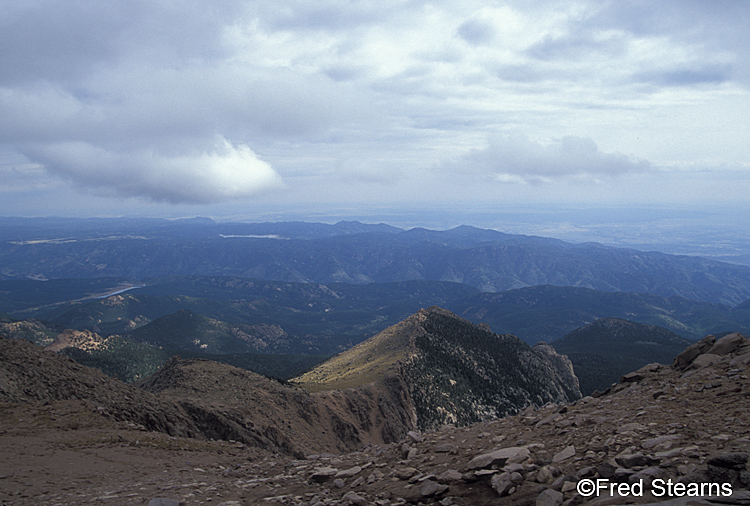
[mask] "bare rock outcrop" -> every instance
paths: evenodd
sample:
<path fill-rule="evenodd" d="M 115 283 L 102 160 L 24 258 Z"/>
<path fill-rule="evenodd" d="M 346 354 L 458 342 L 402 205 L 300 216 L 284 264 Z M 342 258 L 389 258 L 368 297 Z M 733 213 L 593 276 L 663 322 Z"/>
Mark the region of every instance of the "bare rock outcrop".
<path fill-rule="evenodd" d="M 719 339 L 712 335 L 707 336 L 698 342 L 690 346 L 676 357 L 673 363 L 674 368 L 680 370 L 685 370 L 689 368 L 698 369 L 723 361 L 727 357 L 731 357 L 739 362 L 750 362 L 750 340 L 744 336 L 736 332 L 727 334 Z"/>
<path fill-rule="evenodd" d="M 700 355 L 706 353 L 715 344 L 716 340 L 715 336 L 711 335 L 705 337 L 698 342 L 690 346 L 676 357 L 673 363 L 674 368 L 682 370 L 690 366 L 695 359 Z"/>
<path fill-rule="evenodd" d="M 546 343 L 540 342 L 531 349 L 541 356 L 553 367 L 560 379 L 562 388 L 565 389 L 570 399 L 573 400 L 580 398 L 581 394 L 579 387 L 579 381 L 574 371 L 573 364 L 567 356 L 559 353 L 550 345 Z"/>

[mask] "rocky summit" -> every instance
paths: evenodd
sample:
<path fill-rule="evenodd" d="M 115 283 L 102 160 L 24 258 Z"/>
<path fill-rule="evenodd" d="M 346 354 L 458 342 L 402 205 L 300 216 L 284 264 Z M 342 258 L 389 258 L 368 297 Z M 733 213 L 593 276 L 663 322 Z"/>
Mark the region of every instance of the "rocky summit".
<path fill-rule="evenodd" d="M 0 391 L 2 402 L 0 417 L 0 501 L 6 506 L 34 504 L 65 505 L 79 504 L 172 506 L 215 505 L 324 506 L 375 505 L 591 505 L 663 503 L 670 505 L 750 504 L 748 460 L 750 449 L 750 420 L 747 415 L 750 396 L 750 341 L 737 333 L 718 338 L 710 336 L 680 352 L 671 365 L 651 364 L 627 374 L 608 390 L 570 402 L 558 401 L 529 406 L 512 415 L 479 421 L 460 428 L 452 424 L 421 430 L 412 428 L 391 442 L 366 441 L 353 450 L 289 454 L 277 445 L 265 448 L 224 435 L 209 436 L 185 400 L 202 406 L 205 418 L 224 409 L 227 419 L 262 432 L 260 418 L 253 422 L 251 408 L 230 412 L 234 396 L 251 405 L 253 394 L 260 409 L 281 426 L 290 423 L 284 436 L 295 442 L 294 414 L 302 408 L 290 397 L 262 399 L 253 389 L 243 393 L 241 374 L 233 369 L 218 371 L 202 361 L 175 360 L 140 389 L 124 385 L 28 343 L 0 340 Z M 117 409 L 119 400 L 131 397 L 129 401 L 168 410 L 170 426 L 148 426 L 130 419 L 138 410 Z M 301 389 L 277 385 L 309 400 L 314 394 Z M 342 403 L 351 414 L 365 409 L 344 399 Z M 158 417 L 158 411 L 146 407 L 144 411 Z"/>

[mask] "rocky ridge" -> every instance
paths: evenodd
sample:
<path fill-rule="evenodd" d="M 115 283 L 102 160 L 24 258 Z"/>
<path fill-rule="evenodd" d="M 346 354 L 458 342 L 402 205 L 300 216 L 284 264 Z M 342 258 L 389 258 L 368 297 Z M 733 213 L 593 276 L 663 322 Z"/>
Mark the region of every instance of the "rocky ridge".
<path fill-rule="evenodd" d="M 65 400 L 82 400 L 99 413 L 113 420 L 127 422 L 151 430 L 163 432 L 172 436 L 201 437 L 201 433 L 189 415 L 173 401 L 159 397 L 111 378 L 100 371 L 79 364 L 66 356 L 45 350 L 27 341 L 0 338 L 0 403 L 46 403 Z"/>
<path fill-rule="evenodd" d="M 234 440 L 250 446 L 300 456 L 310 452 L 351 451 L 367 443 L 390 443 L 403 436 L 413 425 L 412 415 L 400 396 L 400 384 L 388 384 L 377 389 L 365 387 L 350 390 L 312 394 L 242 369 L 206 360 L 185 360 L 175 357 L 137 388 L 107 376 L 98 370 L 83 366 L 64 355 L 47 351 L 27 341 L 0 338 L 0 403 L 15 404 L 79 400 L 94 412 L 116 422 L 124 422 L 145 430 L 162 432 L 173 437 L 186 437 L 205 440 Z"/>
<path fill-rule="evenodd" d="M 252 446 L 299 456 L 313 452 L 337 452 L 352 451 L 366 444 L 381 444 L 396 441 L 415 425 L 408 404 L 404 402 L 402 385 L 395 383 L 329 392 L 310 393 L 298 387 L 291 387 L 249 371 L 211 361 L 198 359 L 186 360 L 174 357 L 157 373 L 137 384 L 140 388 L 161 398 L 173 400 L 193 418 L 203 434 L 213 439 L 236 440 Z"/>
<path fill-rule="evenodd" d="M 29 504 L 85 504 L 172 506 L 215 505 L 338 506 L 360 505 L 391 506 L 414 504 L 450 506 L 461 505 L 570 505 L 649 504 L 669 500 L 668 505 L 750 504 L 748 461 L 750 430 L 747 409 L 750 392 L 750 341 L 737 333 L 716 340 L 712 335 L 687 349 L 670 365 L 653 364 L 623 376 L 620 382 L 605 392 L 569 403 L 530 407 L 515 415 L 459 428 L 448 426 L 422 432 L 410 431 L 400 441 L 389 444 L 369 444 L 351 453 L 311 453 L 302 458 L 271 453 L 236 442 L 200 441 L 151 432 L 106 420 L 77 401 L 5 405 L 0 416 L 4 446 L 0 444 L 0 498 L 6 506 Z M 615 487 L 592 497 L 583 497 L 576 488 L 583 479 L 604 480 Z M 619 495 L 617 486 L 631 487 L 643 482 L 642 495 Z M 718 487 L 701 490 L 701 483 L 715 483 Z M 52 461 L 66 465 L 49 470 Z"/>
<path fill-rule="evenodd" d="M 26 402 L 82 399 L 113 420 L 125 421 L 174 436 L 237 441 L 247 445 L 298 456 L 311 453 L 352 451 L 366 444 L 385 444 L 400 440 L 409 430 L 436 427 L 448 422 L 460 425 L 513 413 L 529 405 L 568 401 L 580 397 L 570 362 L 545 345 L 533 349 L 513 336 L 501 336 L 434 306 L 416 314 L 323 365 L 320 370 L 336 381 L 312 384 L 323 388 L 309 388 L 310 382 L 299 381 L 298 386 L 283 384 L 252 372 L 206 360 L 173 358 L 155 374 L 131 387 L 58 354 L 48 353 L 26 341 L 1 339 L 0 348 L 0 402 Z M 94 346 L 101 340 L 95 333 L 68 330 L 58 335 L 50 348 L 63 348 L 75 340 Z"/>
<path fill-rule="evenodd" d="M 404 504 L 474 505 L 531 504 L 542 506 L 591 504 L 596 505 L 661 502 L 668 499 L 672 505 L 750 504 L 750 473 L 747 466 L 750 446 L 750 423 L 746 417 L 749 394 L 750 340 L 733 333 L 717 341 L 712 335 L 681 353 L 671 365 L 652 364 L 623 376 L 618 384 L 597 397 L 589 396 L 570 404 L 549 404 L 540 408 L 529 407 L 517 415 L 458 428 L 449 425 L 433 431 L 410 432 L 399 444 L 369 447 L 347 455 L 316 455 L 288 463 L 283 485 L 261 500 L 272 504 L 328 506 L 333 505 L 369 505 L 388 506 Z M 617 487 L 643 484 L 630 490 L 641 495 L 621 495 L 609 487 L 593 497 L 583 497 L 576 488 L 583 479 L 602 480 Z"/>

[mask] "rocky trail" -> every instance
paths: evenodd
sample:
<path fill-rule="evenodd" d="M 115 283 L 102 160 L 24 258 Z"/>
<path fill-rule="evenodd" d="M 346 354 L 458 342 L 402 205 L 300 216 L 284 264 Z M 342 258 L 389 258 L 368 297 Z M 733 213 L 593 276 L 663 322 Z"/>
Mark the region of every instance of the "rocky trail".
<path fill-rule="evenodd" d="M 247 446 L 238 442 L 201 440 L 149 431 L 139 424 L 103 417 L 95 404 L 87 400 L 50 400 L 3 404 L 0 410 L 0 505 L 106 505 L 191 506 L 288 505 L 323 506 L 346 505 L 532 505 L 545 506 L 667 503 L 673 505 L 750 504 L 748 460 L 750 442 L 750 341 L 736 333 L 716 341 L 710 336 L 679 355 L 672 366 L 653 364 L 623 377 L 619 385 L 567 405 L 549 404 L 537 409 L 529 407 L 517 415 L 458 428 L 450 426 L 421 433 L 412 431 L 399 443 L 367 445 L 357 451 L 338 454 L 316 454 L 298 458 Z M 580 483 L 598 485 L 602 487 L 589 496 Z"/>

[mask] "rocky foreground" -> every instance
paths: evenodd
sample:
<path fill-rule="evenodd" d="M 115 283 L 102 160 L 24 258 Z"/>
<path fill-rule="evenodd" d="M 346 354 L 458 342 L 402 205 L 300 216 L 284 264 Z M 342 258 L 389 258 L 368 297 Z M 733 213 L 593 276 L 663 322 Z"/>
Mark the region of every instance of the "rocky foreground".
<path fill-rule="evenodd" d="M 390 506 L 405 504 L 475 505 L 532 504 L 541 506 L 669 502 L 683 505 L 750 504 L 748 460 L 750 449 L 750 341 L 736 333 L 717 340 L 710 336 L 679 355 L 672 366 L 654 364 L 627 375 L 608 391 L 565 405 L 550 404 L 538 409 L 528 408 L 517 415 L 460 428 L 449 426 L 421 433 L 412 431 L 399 443 L 369 445 L 351 453 L 307 455 L 304 459 L 273 453 L 237 442 L 201 440 L 145 430 L 144 425 L 102 417 L 95 403 L 87 400 L 54 400 L 3 404 L 0 410 L 0 500 L 3 505 L 147 505 L 151 506 L 202 505 L 367 505 Z M 589 497 L 585 485 L 598 485 L 602 488 Z"/>

